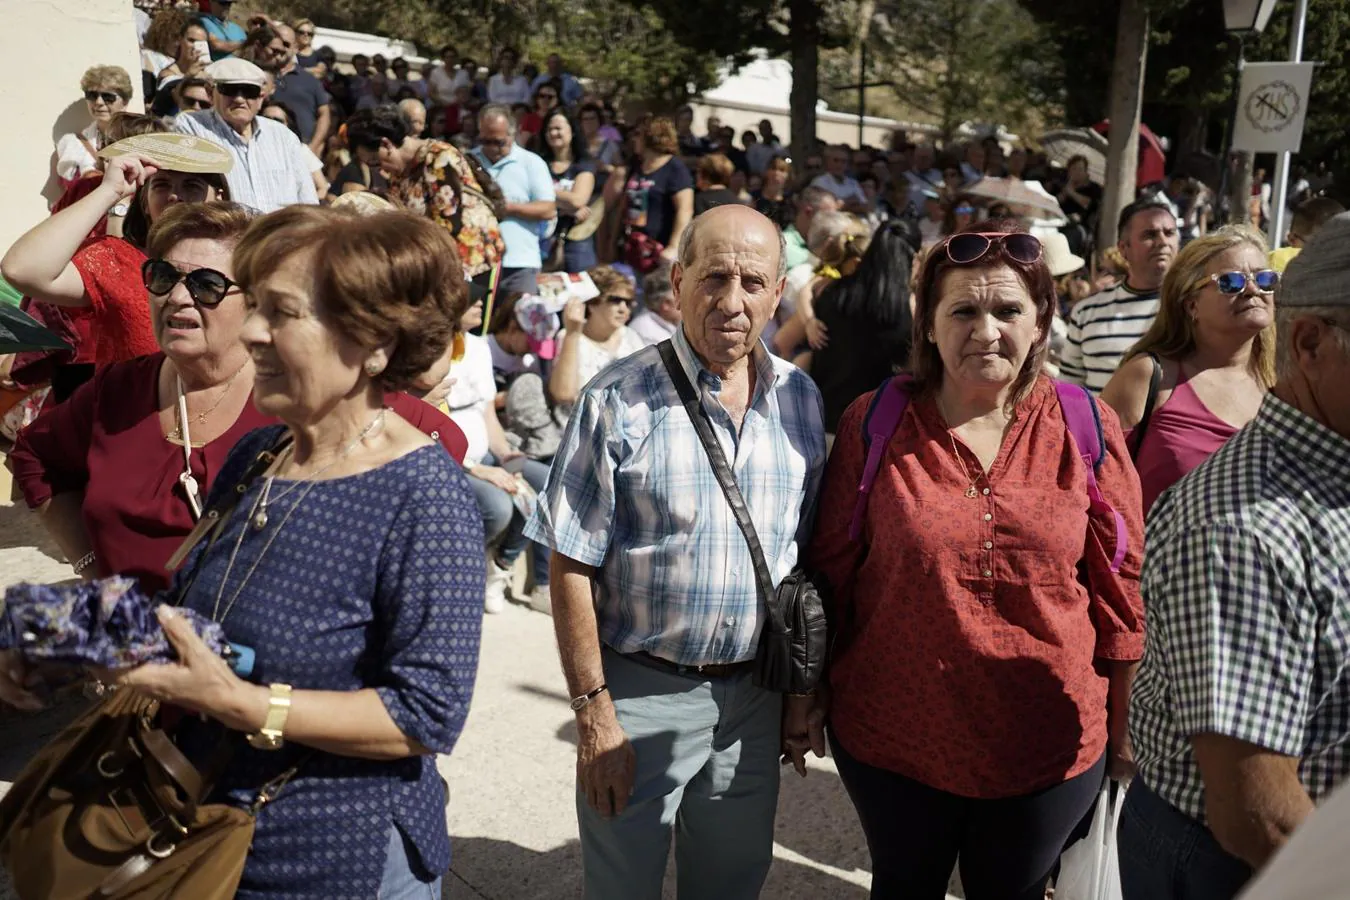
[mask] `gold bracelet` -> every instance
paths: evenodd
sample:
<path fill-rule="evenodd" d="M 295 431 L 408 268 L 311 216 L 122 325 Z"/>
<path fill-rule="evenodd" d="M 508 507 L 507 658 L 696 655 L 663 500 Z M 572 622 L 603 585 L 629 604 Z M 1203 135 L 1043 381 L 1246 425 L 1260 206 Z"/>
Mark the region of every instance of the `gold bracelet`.
<path fill-rule="evenodd" d="M 283 733 L 291 706 L 292 686 L 287 684 L 275 683 L 269 686 L 269 697 L 267 714 L 262 728 L 256 733 L 248 735 L 247 739 L 250 745 L 256 749 L 274 751 L 284 746 Z"/>

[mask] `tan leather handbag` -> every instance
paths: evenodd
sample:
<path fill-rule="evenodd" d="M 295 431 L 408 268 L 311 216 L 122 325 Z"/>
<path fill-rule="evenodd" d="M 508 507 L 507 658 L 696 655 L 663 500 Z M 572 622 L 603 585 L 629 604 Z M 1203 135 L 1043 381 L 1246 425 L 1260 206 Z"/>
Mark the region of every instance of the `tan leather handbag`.
<path fill-rule="evenodd" d="M 262 788 L 250 809 L 200 802 L 210 793 L 211 783 L 156 725 L 157 703 L 129 689 L 116 691 L 69 726 L 35 756 L 0 803 L 0 853 L 20 900 L 71 900 L 97 897 L 112 900 L 156 900 L 172 898 L 227 900 L 235 894 L 251 844 L 256 813 L 294 774 L 295 768 Z"/>

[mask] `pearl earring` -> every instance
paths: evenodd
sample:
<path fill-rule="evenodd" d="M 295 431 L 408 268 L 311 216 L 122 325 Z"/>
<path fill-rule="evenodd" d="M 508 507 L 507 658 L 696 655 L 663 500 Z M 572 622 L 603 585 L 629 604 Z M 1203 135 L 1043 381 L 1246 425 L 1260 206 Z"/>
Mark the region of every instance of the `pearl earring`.
<path fill-rule="evenodd" d="M 376 361 L 370 361 L 365 366 L 366 374 L 372 378 L 379 375 L 383 369 Z"/>

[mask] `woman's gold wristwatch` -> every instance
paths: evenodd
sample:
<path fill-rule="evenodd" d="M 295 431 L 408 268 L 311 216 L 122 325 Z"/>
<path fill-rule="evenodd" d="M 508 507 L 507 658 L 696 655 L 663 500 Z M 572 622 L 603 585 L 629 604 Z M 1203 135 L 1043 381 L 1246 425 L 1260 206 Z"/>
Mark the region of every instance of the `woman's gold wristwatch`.
<path fill-rule="evenodd" d="M 292 685 L 275 683 L 269 686 L 270 693 L 266 717 L 263 725 L 257 733 L 248 735 L 247 739 L 250 745 L 256 749 L 274 751 L 284 746 L 283 733 L 291 705 Z"/>

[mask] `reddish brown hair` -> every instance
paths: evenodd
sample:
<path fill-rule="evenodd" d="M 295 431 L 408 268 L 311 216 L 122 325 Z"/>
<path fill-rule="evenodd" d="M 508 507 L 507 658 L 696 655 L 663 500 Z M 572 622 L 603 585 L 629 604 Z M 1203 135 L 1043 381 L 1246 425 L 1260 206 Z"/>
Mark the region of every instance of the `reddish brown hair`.
<path fill-rule="evenodd" d="M 461 269 L 457 244 L 446 230 L 421 217 L 398 211 L 369 215 L 297 204 L 260 218 L 245 233 L 234 253 L 235 278 L 246 293 L 284 265 L 295 265 L 299 256 L 309 257 L 314 278 L 314 299 L 328 319 L 344 335 L 368 351 L 393 343 L 389 364 L 377 381 L 387 390 L 404 390 L 443 355 L 467 306 L 468 293 Z"/>
<path fill-rule="evenodd" d="M 1041 333 L 1028 354 L 1021 371 L 1014 381 L 1010 402 L 1014 406 L 1026 398 L 1040 373 L 1048 351 L 1057 298 L 1053 278 L 1043 258 L 1034 264 L 1022 265 L 1010 259 L 1000 252 L 992 252 L 976 263 L 959 267 L 948 258 L 944 244 L 938 244 L 926 255 L 916 287 L 910 367 L 918 391 L 935 392 L 941 385 L 945 369 L 937 344 L 927 339 L 934 328 L 935 311 L 942 298 L 941 286 L 944 274 L 954 268 L 984 268 L 1005 267 L 1016 273 L 1028 291 L 1037 312 L 1037 325 Z M 1028 233 L 1016 220 L 1002 219 L 973 223 L 959 233 Z"/>
<path fill-rule="evenodd" d="M 655 117 L 642 126 L 640 133 L 646 149 L 653 153 L 660 154 L 677 154 L 679 149 L 678 137 L 674 124 L 671 119 L 664 117 Z"/>
<path fill-rule="evenodd" d="M 735 170 L 734 165 L 728 157 L 720 153 L 706 154 L 698 160 L 696 172 L 704 178 L 709 185 L 727 186 Z"/>

